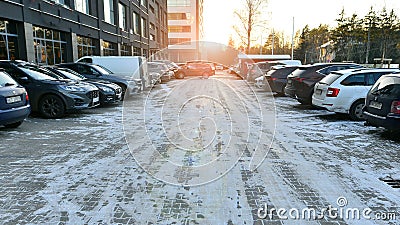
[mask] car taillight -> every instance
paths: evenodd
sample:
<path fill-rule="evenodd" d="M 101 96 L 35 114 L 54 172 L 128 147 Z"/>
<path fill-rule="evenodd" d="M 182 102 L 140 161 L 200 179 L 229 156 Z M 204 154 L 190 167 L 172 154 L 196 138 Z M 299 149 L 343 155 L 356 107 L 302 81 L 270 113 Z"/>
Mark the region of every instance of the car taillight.
<path fill-rule="evenodd" d="M 277 80 L 277 78 L 272 77 L 271 80 L 273 81 Z"/>
<path fill-rule="evenodd" d="M 29 97 L 27 92 L 26 94 L 26 99 L 27 103 L 29 101 Z"/>
<path fill-rule="evenodd" d="M 336 88 L 328 88 L 326 96 L 329 97 L 337 97 L 340 91 L 340 89 Z"/>
<path fill-rule="evenodd" d="M 393 101 L 391 107 L 391 113 L 396 114 L 400 114 L 400 101 Z"/>
<path fill-rule="evenodd" d="M 300 82 L 302 82 L 306 79 L 304 78 L 297 77 L 294 79 Z"/>

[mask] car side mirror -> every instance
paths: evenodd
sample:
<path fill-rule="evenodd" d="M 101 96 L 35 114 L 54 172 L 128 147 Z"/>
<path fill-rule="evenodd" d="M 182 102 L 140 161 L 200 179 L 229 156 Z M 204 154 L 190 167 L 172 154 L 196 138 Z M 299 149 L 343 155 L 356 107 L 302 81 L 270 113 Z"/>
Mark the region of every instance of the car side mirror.
<path fill-rule="evenodd" d="M 24 84 L 30 83 L 30 81 L 28 77 L 22 77 L 18 79 L 19 83 Z"/>

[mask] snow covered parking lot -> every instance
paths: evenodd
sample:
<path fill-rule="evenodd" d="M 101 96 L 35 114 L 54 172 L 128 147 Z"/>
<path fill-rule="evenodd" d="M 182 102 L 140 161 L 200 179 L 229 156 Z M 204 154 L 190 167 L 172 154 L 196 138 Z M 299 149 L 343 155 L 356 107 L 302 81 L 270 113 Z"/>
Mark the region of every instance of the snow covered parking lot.
<path fill-rule="evenodd" d="M 252 93 L 244 89 L 238 94 L 243 97 L 240 101 L 229 94 L 229 88 L 247 88 L 243 81 L 225 73 L 214 76 L 209 79 L 174 80 L 155 88 L 146 112 L 141 104 L 135 104 L 146 99 L 145 95 L 132 99 L 130 107 L 124 109 L 122 104 L 112 107 L 98 108 L 55 120 L 30 118 L 18 129 L 0 129 L 1 144 L 0 149 L 0 223 L 5 224 L 400 224 L 400 191 L 378 178 L 400 179 L 400 169 L 399 138 L 380 129 L 364 126 L 362 122 L 354 122 L 340 115 L 299 105 L 296 100 L 284 97 L 275 98 L 273 114 L 264 115 L 263 124 L 276 123 L 276 129 L 262 130 L 261 138 L 249 137 L 250 149 L 241 149 L 242 130 L 233 130 L 227 124 L 243 129 L 250 123 L 249 134 L 259 127 L 258 112 Z M 174 137 L 175 142 L 188 144 L 176 137 L 173 129 L 159 130 L 160 120 L 173 128 L 174 110 L 157 111 L 164 105 L 163 98 L 183 82 L 187 84 L 178 95 L 185 99 L 193 99 L 193 106 L 180 110 L 188 139 L 200 134 L 188 129 L 199 111 L 202 116 L 213 120 L 205 120 L 200 127 L 221 127 L 221 133 L 204 131 L 203 140 L 209 141 L 214 150 L 226 146 L 229 138 L 238 149 L 227 154 L 244 154 L 232 168 L 217 164 L 227 171 L 206 183 L 203 174 L 193 172 L 196 165 L 209 158 L 198 153 L 197 157 L 188 158 L 173 151 L 173 147 L 164 143 Z M 256 144 L 267 157 L 257 169 L 251 170 L 246 163 Z M 164 166 L 165 158 L 157 157 L 156 152 L 151 152 L 150 144 L 155 149 L 165 150 L 162 155 L 177 164 L 187 159 L 185 169 Z M 271 94 L 255 89 L 256 98 L 272 99 Z M 268 101 L 259 101 L 261 109 L 271 109 L 272 103 Z M 214 98 L 204 97 L 204 92 L 218 95 L 218 105 Z M 203 98 L 194 98 L 189 93 L 195 89 L 203 91 L 195 95 Z M 250 112 L 247 117 L 241 117 L 242 106 Z M 138 152 L 148 164 L 138 164 Z M 154 138 L 160 132 L 168 133 L 166 138 Z M 361 218 L 352 218 L 348 212 L 357 214 L 358 209 Z M 143 119 L 140 115 L 144 116 L 149 127 L 143 127 Z M 144 138 L 130 139 L 147 134 L 148 140 Z M 163 113 L 162 120 L 153 119 Z M 122 122 L 130 118 L 128 126 Z M 223 135 L 232 131 L 232 137 Z M 336 212 L 336 216 L 328 214 Z"/>

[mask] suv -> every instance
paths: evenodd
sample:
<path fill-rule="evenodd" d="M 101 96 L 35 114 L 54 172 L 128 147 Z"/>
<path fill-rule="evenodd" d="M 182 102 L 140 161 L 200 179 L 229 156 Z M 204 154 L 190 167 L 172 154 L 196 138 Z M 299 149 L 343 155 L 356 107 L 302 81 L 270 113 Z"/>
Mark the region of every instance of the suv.
<path fill-rule="evenodd" d="M 287 81 L 287 76 L 299 67 L 297 66 L 272 66 L 270 72 L 269 70 L 265 76 L 265 79 L 268 83 L 271 90 L 272 91 L 276 93 L 280 96 L 284 96 L 284 89 L 286 85 Z"/>
<path fill-rule="evenodd" d="M 0 70 L 0 125 L 3 125 L 8 128 L 15 128 L 21 125 L 24 120 L 30 113 L 30 107 L 28 95 L 25 89 L 21 86 L 14 80 L 4 71 Z"/>
<path fill-rule="evenodd" d="M 184 65 L 180 66 L 182 67 L 177 71 L 178 77 L 191 76 L 200 76 L 207 77 L 211 75 L 212 75 L 213 72 L 211 67 L 210 64 L 206 63 L 198 62 L 189 62 Z"/>
<path fill-rule="evenodd" d="M 314 92 L 312 99 L 312 104 L 318 107 L 324 108 L 330 111 L 341 113 L 349 114 L 351 119 L 359 121 L 364 119 L 362 111 L 365 102 L 365 98 L 369 90 L 382 75 L 388 74 L 400 71 L 399 69 L 351 69 L 349 70 L 344 70 L 332 72 L 332 73 L 325 77 L 315 85 Z"/>
<path fill-rule="evenodd" d="M 21 61 L 13 61 L 5 60 L 0 62 L 0 68 L 3 68 L 6 72 L 26 89 L 29 95 L 32 111 L 36 111 L 46 118 L 59 118 L 69 111 L 85 109 L 97 106 L 99 103 L 99 91 L 95 86 L 88 84 L 80 84 L 75 81 L 67 80 L 63 80 L 55 74 L 46 70 L 47 74 L 40 68 L 36 65 Z"/>
<path fill-rule="evenodd" d="M 379 127 L 383 127 L 389 130 L 400 131 L 400 74 L 391 74 L 382 76 L 369 91 L 366 98 L 365 105 L 363 112 L 368 125 L 371 125 Z"/>
<path fill-rule="evenodd" d="M 122 92 L 123 99 L 126 93 L 129 97 L 129 95 L 133 93 L 138 92 L 138 87 L 133 80 L 132 83 L 128 80 L 124 78 L 116 76 L 111 71 L 106 68 L 99 65 L 87 63 L 63 63 L 55 66 L 60 67 L 68 68 L 80 74 L 89 79 L 96 80 L 105 80 L 117 84 L 122 88 Z"/>
<path fill-rule="evenodd" d="M 117 85 L 113 83 L 105 81 L 96 80 L 92 80 L 88 79 L 72 70 L 71 69 L 51 66 L 46 66 L 45 68 L 58 75 L 66 79 L 77 80 L 75 81 L 89 83 L 95 86 L 99 89 L 100 105 L 115 103 L 120 101 L 122 97 L 122 89 Z"/>
<path fill-rule="evenodd" d="M 290 97 L 297 99 L 301 104 L 312 104 L 312 97 L 314 89 L 314 85 L 319 81 L 332 72 L 345 69 L 362 68 L 362 66 L 357 64 L 351 63 L 319 63 L 311 65 L 301 66 L 290 74 L 287 78 L 287 83 L 285 89 L 285 94 Z"/>

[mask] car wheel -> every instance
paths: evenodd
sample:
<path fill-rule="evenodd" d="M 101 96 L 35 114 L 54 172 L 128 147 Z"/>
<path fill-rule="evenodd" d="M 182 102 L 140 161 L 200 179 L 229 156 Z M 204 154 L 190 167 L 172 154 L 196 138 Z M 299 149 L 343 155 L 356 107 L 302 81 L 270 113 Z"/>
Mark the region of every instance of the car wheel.
<path fill-rule="evenodd" d="M 24 121 L 20 121 L 15 123 L 3 125 L 7 128 L 15 128 L 19 127 L 22 123 Z"/>
<path fill-rule="evenodd" d="M 350 117 L 352 120 L 359 121 L 365 120 L 362 109 L 364 107 L 365 101 L 366 100 L 359 100 L 354 103 L 353 104 L 350 109 L 349 112 Z"/>
<path fill-rule="evenodd" d="M 48 95 L 43 97 L 40 101 L 39 106 L 39 110 L 42 115 L 46 118 L 61 118 L 65 113 L 65 107 L 63 102 L 61 98 L 57 96 L 53 95 Z"/>
<path fill-rule="evenodd" d="M 184 79 L 184 75 L 185 77 L 184 73 L 178 73 L 177 76 L 178 79 Z"/>
<path fill-rule="evenodd" d="M 207 72 L 204 72 L 202 75 L 203 78 L 208 79 L 209 75 Z"/>

